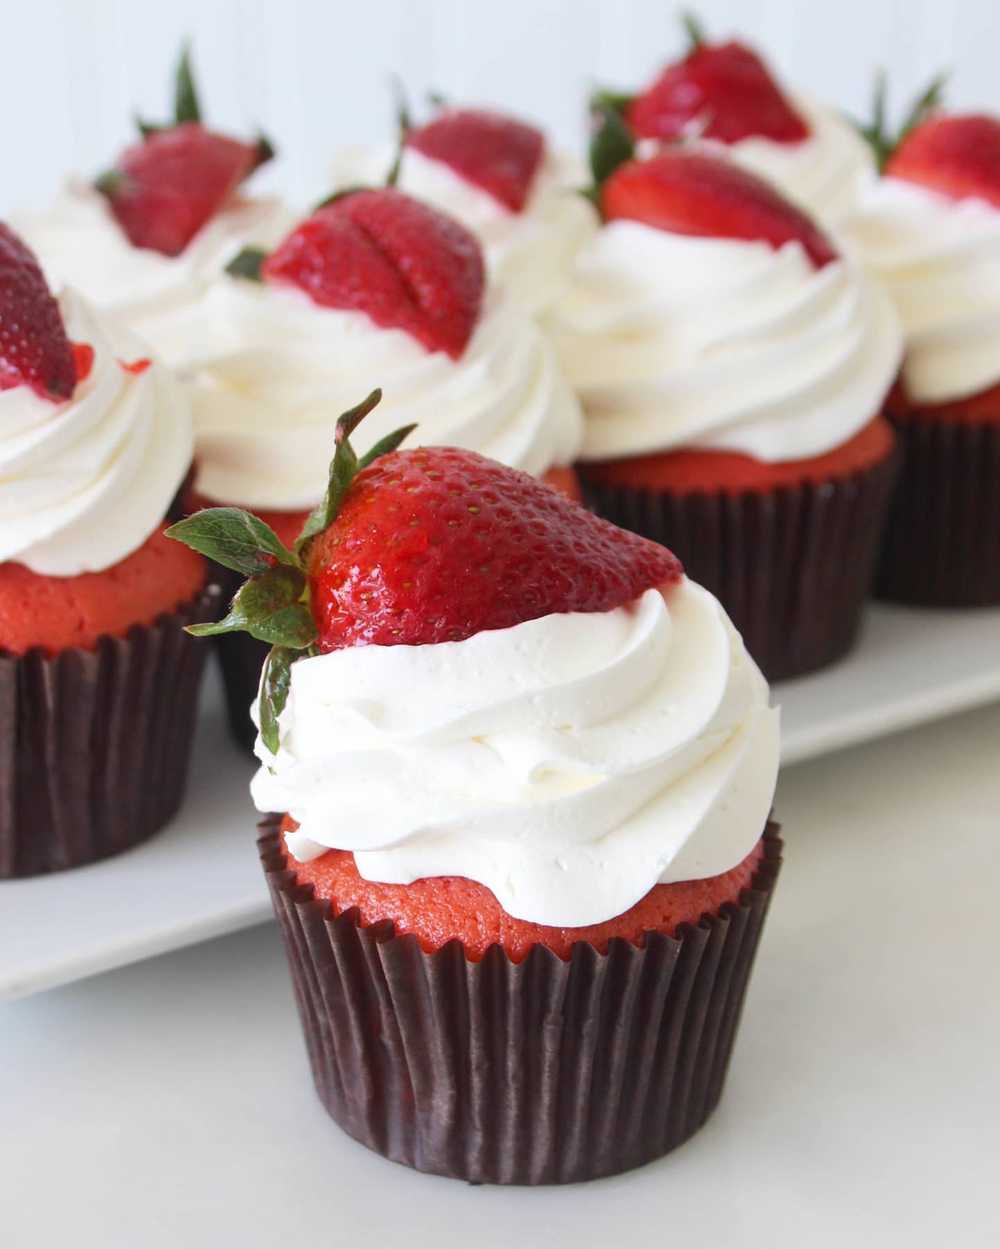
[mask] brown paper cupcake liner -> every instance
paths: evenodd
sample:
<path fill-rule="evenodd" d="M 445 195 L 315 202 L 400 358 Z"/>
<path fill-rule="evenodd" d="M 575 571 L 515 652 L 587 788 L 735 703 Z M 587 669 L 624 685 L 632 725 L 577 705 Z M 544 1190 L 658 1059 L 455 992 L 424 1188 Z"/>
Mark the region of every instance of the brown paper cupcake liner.
<path fill-rule="evenodd" d="M 1000 605 L 1000 424 L 967 424 L 909 417 L 894 424 L 903 462 L 891 503 L 876 583 L 876 593 L 882 598 L 915 605 L 949 607 Z"/>
<path fill-rule="evenodd" d="M 765 830 L 765 858 L 741 901 L 682 929 L 676 939 L 651 932 L 642 947 L 614 938 L 605 955 L 581 941 L 565 962 L 540 945 L 516 965 L 496 945 L 478 962 L 469 961 L 457 939 L 434 954 L 425 953 L 413 935 L 397 936 L 390 921 L 364 928 L 355 909 L 335 917 L 284 865 L 276 817 L 261 824 L 260 852 L 287 953 L 316 1088 L 326 1110 L 349 1135 L 389 1159 L 425 1171 L 475 1182 L 530 1184 L 572 1182 L 618 1173 L 659 1157 L 683 1142 L 705 1122 L 719 1100 L 755 954 L 781 860 L 782 843 L 774 823 Z"/>
<path fill-rule="evenodd" d="M 183 796 L 194 731 L 198 691 L 205 653 L 205 645 L 183 633 L 183 625 L 214 618 L 219 608 L 219 589 L 211 585 L 191 601 L 147 626 L 137 625 L 124 637 L 103 637 L 94 650 L 74 648 L 49 656 L 37 649 L 20 656 L 0 652 L 0 714 L 4 728 L 0 749 L 0 878 L 25 877 L 83 865 L 123 851 L 151 837 L 176 813 Z"/>
<path fill-rule="evenodd" d="M 683 495 L 613 486 L 588 479 L 585 464 L 582 470 L 586 499 L 595 511 L 615 523 L 667 546 L 680 558 L 688 575 L 720 600 L 764 674 L 772 681 L 799 676 L 830 664 L 848 652 L 858 638 L 864 603 L 870 591 L 897 461 L 893 454 L 871 467 L 827 482 L 776 488 L 768 492 L 694 492 Z"/>

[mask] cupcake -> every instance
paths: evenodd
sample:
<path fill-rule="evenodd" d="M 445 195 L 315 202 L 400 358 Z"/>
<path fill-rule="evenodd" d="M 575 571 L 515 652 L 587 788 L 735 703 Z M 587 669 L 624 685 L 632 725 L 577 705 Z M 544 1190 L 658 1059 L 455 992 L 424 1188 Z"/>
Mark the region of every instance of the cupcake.
<path fill-rule="evenodd" d="M 175 813 L 183 794 L 203 656 L 181 627 L 216 612 L 218 598 L 205 590 L 206 562 L 164 538 L 161 521 L 192 460 L 191 418 L 183 394 L 130 336 L 103 323 L 80 297 L 68 290 L 55 301 L 32 254 L 6 226 L 0 225 L 0 701 L 5 745 L 0 766 L 0 877 L 27 876 L 80 865 L 116 853 L 151 836 Z"/>
<path fill-rule="evenodd" d="M 599 98 L 619 108 L 644 155 L 664 144 L 695 136 L 718 145 L 719 151 L 778 187 L 785 196 L 817 220 L 835 229 L 848 220 L 865 188 L 874 180 L 875 164 L 872 152 L 852 124 L 837 111 L 805 95 L 786 93 L 758 53 L 741 41 L 710 42 L 697 21 L 684 17 L 690 46 L 682 58 L 666 66 L 655 80 L 634 96 L 604 93 Z"/>
<path fill-rule="evenodd" d="M 556 1183 L 614 1174 L 664 1154 L 699 1129 L 719 1099 L 754 955 L 779 863 L 780 843 L 769 817 L 778 763 L 778 720 L 762 678 L 715 598 L 687 578 L 672 553 L 595 517 L 530 477 L 457 447 L 391 451 L 360 470 L 347 438 L 354 416 L 340 427 L 330 493 L 296 556 L 251 516 L 205 512 L 171 531 L 205 551 L 228 529 L 239 568 L 264 567 L 242 589 L 225 628 L 248 627 L 275 638 L 258 699 L 260 770 L 251 788 L 259 810 L 283 812 L 264 824 L 261 851 L 289 960 L 317 1090 L 326 1109 L 349 1134 L 385 1156 L 418 1169 L 478 1182 Z"/>
<path fill-rule="evenodd" d="M 390 188 L 340 195 L 295 228 L 271 255 L 249 254 L 212 287 L 190 329 L 200 354 L 189 375 L 196 427 L 196 480 L 189 507 L 227 503 L 259 510 L 286 543 L 291 543 L 326 489 L 326 452 L 334 413 L 347 407 L 373 374 L 384 379 L 385 400 L 358 434 L 364 452 L 403 420 L 419 422 L 419 442 L 454 444 L 483 452 L 574 493 L 579 489 L 571 465 L 579 449 L 582 426 L 580 408 L 540 330 L 485 275 L 480 245 L 468 231 L 433 208 Z M 234 732 L 250 746 L 254 738 L 247 708 L 254 697 L 265 648 L 241 636 L 221 643 Z"/>
<path fill-rule="evenodd" d="M 889 411 L 902 452 L 901 470 L 892 505 L 876 587 L 881 596 L 905 603 L 959 607 L 1000 604 L 1000 286 L 1000 119 L 985 115 L 944 115 L 936 112 L 915 125 L 888 156 L 884 175 L 872 189 L 852 226 L 853 239 L 867 264 L 884 281 L 900 313 L 905 333 L 906 354 L 900 383 L 891 396 Z"/>
<path fill-rule="evenodd" d="M 412 125 L 404 109 L 401 121 L 401 147 L 347 148 L 336 154 L 332 181 L 335 187 L 384 184 L 389 178 L 403 191 L 429 203 L 458 220 L 480 240 L 491 278 L 501 282 L 515 302 L 532 315 L 541 313 L 562 295 L 574 253 L 598 225 L 593 208 L 579 192 L 587 176 L 576 159 L 550 148 L 542 131 L 511 116 L 481 109 L 444 107 L 425 125 Z"/>
<path fill-rule="evenodd" d="M 839 253 L 827 235 L 769 185 L 698 143 L 665 149 L 653 158 L 620 162 L 598 191 L 604 225 L 576 259 L 574 288 L 551 316 L 551 332 L 567 375 L 583 401 L 586 421 L 580 468 L 586 497 L 603 516 L 674 549 L 693 577 L 719 597 L 769 679 L 796 676 L 830 663 L 850 649 L 873 572 L 894 466 L 892 433 L 880 410 L 899 367 L 902 335 L 889 299 L 848 254 Z M 606 136 L 599 135 L 595 154 L 608 170 Z"/>
<path fill-rule="evenodd" d="M 275 199 L 248 197 L 242 191 L 243 182 L 273 154 L 265 138 L 246 143 L 209 130 L 203 125 L 186 52 L 178 68 L 174 123 L 159 127 L 140 123 L 141 141 L 123 151 L 113 168 L 93 181 L 72 178 L 46 212 L 20 216 L 16 226 L 36 252 L 54 290 L 65 284 L 86 292 L 99 310 L 120 320 L 142 336 L 160 358 L 176 368 L 186 365 L 189 347 L 187 320 L 207 284 L 245 244 L 272 245 L 291 224 L 290 213 Z"/>

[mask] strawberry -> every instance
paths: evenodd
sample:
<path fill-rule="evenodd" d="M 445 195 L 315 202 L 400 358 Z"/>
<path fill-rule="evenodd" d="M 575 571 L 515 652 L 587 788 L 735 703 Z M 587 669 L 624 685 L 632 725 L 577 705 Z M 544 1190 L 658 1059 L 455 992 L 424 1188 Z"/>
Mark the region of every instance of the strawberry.
<path fill-rule="evenodd" d="M 72 345 L 67 336 L 58 304 L 50 293 L 41 269 L 31 251 L 5 224 L 0 223 L 0 391 L 27 384 L 41 397 L 58 402 L 72 396 L 77 380 L 77 363 Z"/>
<path fill-rule="evenodd" d="M 535 127 L 501 114 L 479 109 L 447 109 L 439 117 L 420 127 L 407 130 L 404 144 L 426 156 L 447 165 L 462 178 L 483 190 L 514 213 L 523 210 L 544 153 L 544 135 Z"/>
<path fill-rule="evenodd" d="M 294 550 L 288 550 L 265 522 L 237 508 L 207 508 L 174 525 L 166 532 L 204 555 L 249 576 L 223 621 L 189 628 L 200 637 L 241 630 L 273 645 L 261 683 L 260 720 L 262 737 L 270 750 L 278 749 L 277 718 L 287 696 L 290 664 L 298 657 L 359 645 L 420 645 L 462 640 L 484 630 L 503 629 L 553 613 L 605 611 L 631 603 L 648 588 L 674 583 L 683 575 L 680 563 L 667 549 L 600 519 L 532 477 L 468 451 L 443 446 L 397 451 L 413 425 L 386 437 L 359 460 L 351 447 L 349 434 L 382 397 L 377 390 L 360 405 L 339 419 L 327 496 L 309 518 Z"/>
<path fill-rule="evenodd" d="M 392 188 L 351 192 L 334 198 L 294 230 L 262 264 L 261 277 L 271 283 L 297 286 L 320 306 L 365 312 L 379 327 L 403 329 L 430 351 L 444 351 L 455 359 L 461 356 L 473 332 L 481 309 L 485 278 L 484 264 L 480 244 L 464 227 L 438 211 Z M 241 257 L 230 266 L 231 271 L 242 272 Z"/>
<path fill-rule="evenodd" d="M 274 153 L 265 139 L 245 143 L 208 130 L 202 124 L 187 49 L 183 51 L 178 68 L 174 125 L 163 127 L 140 124 L 144 141 L 125 150 L 114 168 L 100 177 L 95 185 L 107 198 L 112 212 L 133 245 L 170 256 L 180 255 L 202 227 L 230 203 L 243 180 Z"/>
<path fill-rule="evenodd" d="M 604 220 L 628 219 L 679 234 L 764 241 L 776 249 L 793 240 L 799 241 L 817 269 L 838 258 L 832 243 L 813 221 L 764 180 L 721 157 L 692 147 L 669 147 L 647 160 L 628 160 L 618 166 L 600 186 L 599 201 Z"/>
<path fill-rule="evenodd" d="M 978 198 L 1000 208 L 1000 119 L 986 114 L 932 115 L 909 131 L 888 158 L 885 169 L 887 175 L 917 184 L 954 199 Z"/>
<path fill-rule="evenodd" d="M 701 135 L 730 145 L 748 137 L 762 137 L 778 143 L 796 143 L 809 137 L 809 128 L 779 88 L 764 62 L 753 50 L 738 41 L 707 43 L 698 24 L 687 18 L 692 47 L 682 60 L 667 67 L 648 88 L 627 104 L 626 118 L 637 137 L 671 140 L 684 136 L 693 125 Z"/>
<path fill-rule="evenodd" d="M 415 645 L 461 640 L 485 630 L 502 629 L 552 613 L 605 611 L 629 603 L 646 589 L 678 578 L 681 566 L 666 549 L 603 521 L 529 476 L 471 452 L 448 447 L 433 447 L 390 453 L 357 475 L 334 523 L 312 542 L 308 565 L 311 598 L 321 652 L 358 644 Z"/>

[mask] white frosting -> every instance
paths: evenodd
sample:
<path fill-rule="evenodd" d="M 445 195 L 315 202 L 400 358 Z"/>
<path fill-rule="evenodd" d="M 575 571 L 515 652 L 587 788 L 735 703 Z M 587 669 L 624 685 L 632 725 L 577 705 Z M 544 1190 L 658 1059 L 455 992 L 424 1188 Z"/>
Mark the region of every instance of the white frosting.
<path fill-rule="evenodd" d="M 602 613 L 557 614 L 452 644 L 348 648 L 293 664 L 289 700 L 279 719 L 280 749 L 272 756 L 258 738 L 256 751 L 263 764 L 251 786 L 260 811 L 287 811 L 301 827 L 287 838 L 290 852 L 302 862 L 332 847 L 352 851 L 365 879 L 404 884 L 427 876 L 458 875 L 486 884 L 509 914 L 543 924 L 574 927 L 601 922 L 624 912 L 658 883 L 704 878 L 737 866 L 760 838 L 773 798 L 779 755 L 778 711 L 769 708 L 767 686 L 717 600 L 686 578 L 663 593 L 650 589 L 631 606 Z"/>
<path fill-rule="evenodd" d="M 677 234 L 621 219 L 605 225 L 577 256 L 574 287 L 549 320 L 565 373 L 581 397 L 587 418 L 582 458 L 593 459 L 633 455 L 685 446 L 741 452 L 771 463 L 821 455 L 846 442 L 877 414 L 900 364 L 902 345 L 899 323 L 887 294 L 848 256 L 816 269 L 797 241 L 776 250 L 765 242 L 707 238 Z"/>
<path fill-rule="evenodd" d="M 876 179 L 875 161 L 871 148 L 849 121 L 837 112 L 804 97 L 794 97 L 793 105 L 810 129 L 810 136 L 797 143 L 779 143 L 765 138 L 751 137 L 730 145 L 727 150 L 739 163 L 773 183 L 789 198 L 818 221 L 837 229 L 849 219 L 865 191 Z"/>
<path fill-rule="evenodd" d="M 162 366 L 154 364 L 138 375 L 124 370 L 120 364 L 148 356 L 148 348 L 130 335 L 103 323 L 79 296 L 67 289 L 59 301 L 70 340 L 89 344 L 96 350 L 92 370 L 67 402 L 52 403 L 25 386 L 0 391 L 0 562 L 14 559 L 40 574 L 65 577 L 109 568 L 139 548 L 159 525 L 192 460 L 193 442 L 190 412 L 186 397 Z"/>
<path fill-rule="evenodd" d="M 479 323 L 458 361 L 443 352 L 431 352 L 405 331 L 380 328 L 364 313 L 320 307 L 299 290 L 223 277 L 213 287 L 190 326 L 200 351 L 191 378 L 197 443 L 198 491 L 210 499 L 266 509 L 295 510 L 313 506 L 325 490 L 335 419 L 379 384 L 385 398 L 351 437 L 359 455 L 395 427 L 416 422 L 418 427 L 406 445 L 448 444 L 468 448 L 536 475 L 574 460 L 583 431 L 579 404 L 557 366 L 553 350 L 533 322 L 524 318 L 496 289 L 487 293 Z"/>
<path fill-rule="evenodd" d="M 463 179 L 447 165 L 409 147 L 403 153 L 398 185 L 399 189 L 431 204 L 455 218 L 480 239 L 491 277 L 499 281 L 522 308 L 535 315 L 558 299 L 566 287 L 573 255 L 598 226 L 594 208 L 579 192 L 590 180 L 586 170 L 570 156 L 546 152 L 522 212 L 513 212 L 486 191 Z M 334 158 L 333 188 L 355 185 L 382 185 L 396 154 L 390 146 L 372 148 L 346 148 Z"/>
<path fill-rule="evenodd" d="M 67 285 L 87 292 L 88 298 L 99 310 L 120 319 L 152 345 L 158 357 L 176 368 L 187 365 L 189 353 L 188 316 L 209 282 L 243 246 L 254 245 L 267 248 L 277 243 L 295 221 L 291 214 L 279 201 L 271 199 L 241 199 L 209 221 L 180 255 L 172 258 L 150 249 L 133 246 L 111 212 L 106 198 L 86 182 L 72 180 L 47 212 L 15 219 L 14 226 L 38 256 L 52 290 Z"/>
<path fill-rule="evenodd" d="M 973 394 L 1000 382 L 1000 211 L 983 200 L 958 200 L 889 176 L 871 188 L 851 225 L 852 238 L 865 262 L 886 284 L 902 319 L 906 337 L 905 384 L 910 395 L 919 402 L 936 403 Z"/>

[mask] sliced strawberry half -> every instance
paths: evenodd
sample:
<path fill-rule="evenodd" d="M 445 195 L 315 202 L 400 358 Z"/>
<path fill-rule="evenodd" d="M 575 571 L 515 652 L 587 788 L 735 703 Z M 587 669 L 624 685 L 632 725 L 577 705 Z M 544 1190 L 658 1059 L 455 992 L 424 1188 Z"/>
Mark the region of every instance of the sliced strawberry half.
<path fill-rule="evenodd" d="M 680 146 L 665 149 L 651 159 L 628 161 L 618 167 L 600 187 L 600 206 L 605 220 L 630 219 L 677 234 L 764 241 L 776 249 L 793 240 L 799 241 L 817 269 L 838 258 L 835 248 L 819 227 L 768 183 L 725 158 L 691 147 Z"/>
<path fill-rule="evenodd" d="M 0 222 L 0 391 L 27 384 L 43 398 L 58 402 L 72 397 L 77 381 L 77 362 L 73 346 L 67 336 L 58 304 L 50 292 L 41 269 L 32 253 L 15 233 Z M 79 353 L 82 361 L 89 348 Z"/>
<path fill-rule="evenodd" d="M 203 227 L 230 203 L 242 181 L 274 153 L 266 139 L 246 143 L 206 129 L 201 123 L 200 109 L 187 47 L 182 52 L 176 74 L 175 117 L 172 126 L 140 125 L 143 141 L 123 151 L 115 167 L 97 179 L 96 186 L 107 198 L 112 212 L 133 245 L 170 256 L 179 255 Z"/>
<path fill-rule="evenodd" d="M 1000 208 L 1000 119 L 986 114 L 933 116 L 919 124 L 908 133 L 888 158 L 885 169 L 887 175 L 917 184 L 957 200 L 976 197 Z"/>
<path fill-rule="evenodd" d="M 524 209 L 544 154 L 545 141 L 542 132 L 535 127 L 501 114 L 479 109 L 448 109 L 435 119 L 422 126 L 408 130 L 404 143 L 431 159 L 444 163 L 462 178 L 488 193 L 514 213 Z"/>
<path fill-rule="evenodd" d="M 431 351 L 443 351 L 455 359 L 463 354 L 480 315 L 485 281 L 484 262 L 478 240 L 461 225 L 440 212 L 392 188 L 352 192 L 333 199 L 295 229 L 264 262 L 260 273 L 267 282 L 297 286 L 320 306 L 364 312 L 380 327 L 403 329 Z"/>
<path fill-rule="evenodd" d="M 257 144 L 244 143 L 207 130 L 193 121 L 167 130 L 156 131 L 123 153 L 115 169 L 101 178 L 97 186 L 107 196 L 112 212 L 133 245 L 171 256 L 179 255 L 204 226 L 231 201 L 240 184 L 261 163 L 261 151 Z"/>
<path fill-rule="evenodd" d="M 729 144 L 751 137 L 762 137 L 778 143 L 795 143 L 809 137 L 809 128 L 779 87 L 765 63 L 755 51 L 737 40 L 709 44 L 698 24 L 688 17 L 685 22 L 691 39 L 691 49 L 681 61 L 668 65 L 651 85 L 628 104 L 627 119 L 636 136 L 672 141 L 696 126 L 701 135 Z"/>

